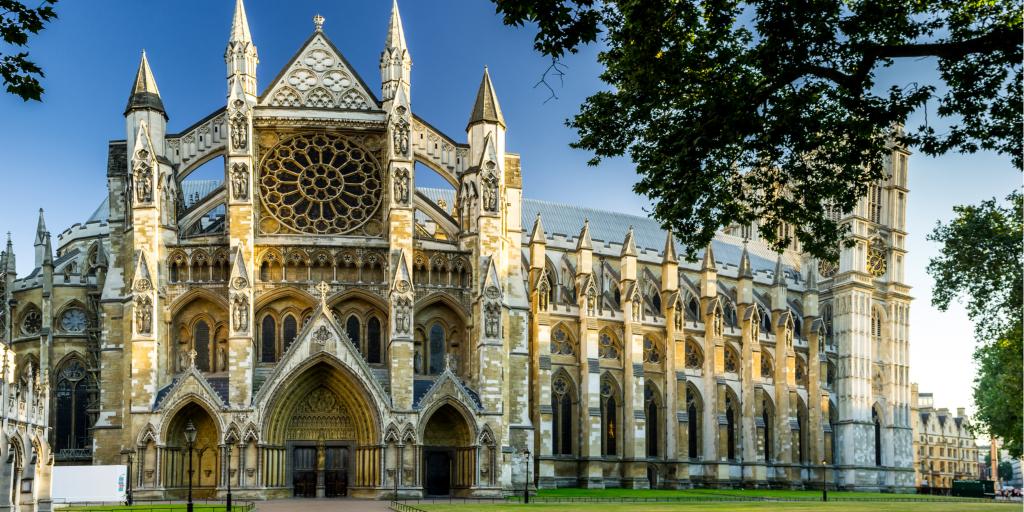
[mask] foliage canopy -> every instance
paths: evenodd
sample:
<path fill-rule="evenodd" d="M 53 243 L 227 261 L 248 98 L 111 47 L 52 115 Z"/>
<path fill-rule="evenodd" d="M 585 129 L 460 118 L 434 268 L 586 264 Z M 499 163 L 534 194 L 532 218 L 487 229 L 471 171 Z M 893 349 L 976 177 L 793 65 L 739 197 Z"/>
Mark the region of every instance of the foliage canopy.
<path fill-rule="evenodd" d="M 37 7 L 29 7 L 19 0 L 0 0 L 0 42 L 0 77 L 7 92 L 17 95 L 26 101 L 32 100 L 41 101 L 41 96 L 44 90 L 38 79 L 45 77 L 43 70 L 29 58 L 28 52 L 21 49 L 28 45 L 30 35 L 38 34 L 46 24 L 57 17 L 53 6 L 58 0 L 42 0 Z"/>

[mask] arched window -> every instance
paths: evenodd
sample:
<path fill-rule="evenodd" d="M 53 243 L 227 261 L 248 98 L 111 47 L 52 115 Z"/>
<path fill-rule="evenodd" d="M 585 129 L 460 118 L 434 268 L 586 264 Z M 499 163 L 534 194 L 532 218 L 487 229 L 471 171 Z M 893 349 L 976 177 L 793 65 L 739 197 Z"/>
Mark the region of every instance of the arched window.
<path fill-rule="evenodd" d="M 871 318 L 871 336 L 874 353 L 874 359 L 878 360 L 882 358 L 882 321 L 880 313 L 877 309 L 872 309 Z"/>
<path fill-rule="evenodd" d="M 438 374 L 443 370 L 445 362 L 445 331 L 443 327 L 440 323 L 434 323 L 431 327 L 429 333 L 429 366 L 428 373 L 433 374 Z"/>
<path fill-rule="evenodd" d="M 290 346 L 297 336 L 297 320 L 293 315 L 289 314 L 283 319 L 282 338 L 282 352 L 287 351 Z"/>
<path fill-rule="evenodd" d="M 662 359 L 662 355 L 657 342 L 652 336 L 644 336 L 643 343 L 643 362 L 648 363 L 660 363 Z"/>
<path fill-rule="evenodd" d="M 685 344 L 685 367 L 689 369 L 701 369 L 704 362 L 701 351 L 695 342 L 691 340 L 687 340 Z"/>
<path fill-rule="evenodd" d="M 875 466 L 882 466 L 881 431 L 881 425 L 879 416 L 876 409 L 872 408 L 872 421 L 874 425 L 874 430 Z"/>
<path fill-rule="evenodd" d="M 702 321 L 699 304 L 696 298 L 692 297 L 688 300 L 687 309 L 687 319 L 693 322 L 697 322 Z"/>
<path fill-rule="evenodd" d="M 263 261 L 260 266 L 260 280 L 263 282 L 267 282 L 271 281 L 271 264 L 267 261 Z"/>
<path fill-rule="evenodd" d="M 647 457 L 657 457 L 659 454 L 659 425 L 658 404 L 656 395 L 657 391 L 649 381 L 645 385 L 644 392 L 646 423 L 646 432 L 645 436 L 646 450 Z"/>
<path fill-rule="evenodd" d="M 606 375 L 602 380 L 600 389 L 601 397 L 602 441 L 602 456 L 612 456 L 617 455 L 617 442 L 619 431 L 617 420 L 618 408 L 618 403 L 616 399 L 616 386 L 611 377 Z"/>
<path fill-rule="evenodd" d="M 95 392 L 95 388 L 84 366 L 79 360 L 75 359 L 65 365 L 58 375 L 56 390 L 56 444 L 57 456 L 61 458 L 61 451 L 65 450 L 86 449 L 91 448 L 89 429 L 91 425 L 91 419 L 88 412 L 88 408 Z"/>
<path fill-rule="evenodd" d="M 769 409 L 769 405 L 767 401 L 763 401 L 762 406 L 762 419 L 764 424 L 763 431 L 764 458 L 766 462 L 770 462 L 772 455 L 772 433 L 773 419 Z"/>
<path fill-rule="evenodd" d="M 761 327 L 760 329 L 763 334 L 768 335 L 772 334 L 772 324 L 771 315 L 762 307 L 758 305 L 758 311 L 761 323 Z"/>
<path fill-rule="evenodd" d="M 608 331 L 602 331 L 599 336 L 599 358 L 608 359 L 619 360 L 622 350 L 621 344 L 615 335 Z"/>
<path fill-rule="evenodd" d="M 738 356 L 733 348 L 726 346 L 724 352 L 724 368 L 725 372 L 736 373 L 739 371 L 739 361 Z"/>
<path fill-rule="evenodd" d="M 701 420 L 701 410 L 697 394 L 693 389 L 688 387 L 686 393 L 687 414 L 688 450 L 687 454 L 689 459 L 697 459 L 701 456 L 700 449 L 700 431 L 699 424 Z"/>
<path fill-rule="evenodd" d="M 263 317 L 260 336 L 261 338 L 261 350 L 262 354 L 261 361 L 265 363 L 272 363 L 276 361 L 276 323 L 274 318 L 270 315 Z"/>
<path fill-rule="evenodd" d="M 834 348 L 835 345 L 832 308 L 830 304 L 823 307 L 822 318 L 824 324 L 825 334 L 825 343 L 827 347 Z"/>
<path fill-rule="evenodd" d="M 360 321 L 355 315 L 351 315 L 347 318 L 346 325 L 346 334 L 357 350 L 360 350 Z"/>
<path fill-rule="evenodd" d="M 372 316 L 368 322 L 367 331 L 367 340 L 368 362 L 371 363 L 380 363 L 382 359 L 381 354 L 381 324 L 379 319 Z"/>
<path fill-rule="evenodd" d="M 563 375 L 559 375 L 552 381 L 552 443 L 554 455 L 572 455 L 573 451 L 572 440 L 572 400 L 569 379 Z"/>
<path fill-rule="evenodd" d="M 198 370 L 206 372 L 210 372 L 210 329 L 205 320 L 200 320 L 193 326 L 193 348 L 196 353 L 195 365 Z"/>
<path fill-rule="evenodd" d="M 571 338 L 566 328 L 562 325 L 558 325 L 551 331 L 550 352 L 553 355 L 562 355 L 575 356 L 575 348 Z"/>

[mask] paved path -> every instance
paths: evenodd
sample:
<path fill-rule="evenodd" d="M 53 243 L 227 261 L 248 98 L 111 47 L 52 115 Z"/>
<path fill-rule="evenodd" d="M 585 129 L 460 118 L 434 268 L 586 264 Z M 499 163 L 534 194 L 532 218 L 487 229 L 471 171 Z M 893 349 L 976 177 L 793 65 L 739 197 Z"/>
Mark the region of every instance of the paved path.
<path fill-rule="evenodd" d="M 291 498 L 265 501 L 255 501 L 257 512 L 283 512 L 287 511 L 314 512 L 336 512 L 387 511 L 389 502 L 382 500 L 368 500 L 349 498 L 325 498 L 321 499 L 305 498 Z"/>

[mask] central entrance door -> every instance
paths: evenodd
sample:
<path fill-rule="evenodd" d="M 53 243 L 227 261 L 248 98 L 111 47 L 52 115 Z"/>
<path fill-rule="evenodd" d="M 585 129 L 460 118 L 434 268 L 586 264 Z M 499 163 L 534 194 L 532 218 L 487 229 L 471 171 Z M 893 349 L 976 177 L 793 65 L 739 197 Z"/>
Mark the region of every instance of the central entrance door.
<path fill-rule="evenodd" d="M 316 497 L 317 477 L 317 451 L 316 447 L 294 447 L 293 481 L 294 495 L 298 497 Z"/>
<path fill-rule="evenodd" d="M 449 495 L 451 492 L 451 455 L 448 450 L 427 451 L 425 457 L 426 491 L 428 495 Z"/>
<path fill-rule="evenodd" d="M 344 447 L 333 447 L 329 446 L 325 448 L 325 465 L 324 469 L 325 497 L 347 496 L 347 472 L 348 448 Z"/>

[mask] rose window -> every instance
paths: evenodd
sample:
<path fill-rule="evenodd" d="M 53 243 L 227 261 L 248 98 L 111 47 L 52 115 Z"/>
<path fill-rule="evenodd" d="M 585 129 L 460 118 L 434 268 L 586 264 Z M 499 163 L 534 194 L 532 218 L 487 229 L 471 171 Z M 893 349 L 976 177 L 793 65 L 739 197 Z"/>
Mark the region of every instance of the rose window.
<path fill-rule="evenodd" d="M 85 312 L 80 309 L 75 308 L 65 311 L 61 318 L 61 327 L 65 332 L 78 333 L 85 332 L 87 325 L 87 318 Z"/>
<path fill-rule="evenodd" d="M 260 187 L 263 204 L 267 213 L 284 225 L 302 233 L 319 234 L 345 234 L 357 229 L 371 219 L 380 206 L 383 196 L 382 173 L 379 163 L 368 150 L 341 136 L 330 134 L 305 134 L 286 139 L 270 150 L 263 160 Z"/>
<path fill-rule="evenodd" d="M 22 330 L 23 334 L 30 335 L 38 334 L 41 330 L 42 318 L 38 310 L 30 310 L 24 317 L 22 321 Z"/>

